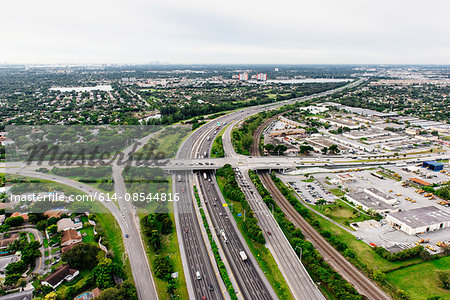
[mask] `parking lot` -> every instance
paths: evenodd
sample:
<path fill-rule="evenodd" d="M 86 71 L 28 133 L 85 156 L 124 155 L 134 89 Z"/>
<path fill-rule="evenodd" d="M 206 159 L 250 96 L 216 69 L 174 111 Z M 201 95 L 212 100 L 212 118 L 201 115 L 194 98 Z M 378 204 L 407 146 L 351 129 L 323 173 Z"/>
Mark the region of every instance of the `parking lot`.
<path fill-rule="evenodd" d="M 335 201 L 336 197 L 327 190 L 317 181 L 309 182 L 302 181 L 302 179 L 296 176 L 279 176 L 283 181 L 291 186 L 304 201 L 310 204 L 316 204 L 317 200 L 324 199 L 328 203 L 332 203 Z"/>

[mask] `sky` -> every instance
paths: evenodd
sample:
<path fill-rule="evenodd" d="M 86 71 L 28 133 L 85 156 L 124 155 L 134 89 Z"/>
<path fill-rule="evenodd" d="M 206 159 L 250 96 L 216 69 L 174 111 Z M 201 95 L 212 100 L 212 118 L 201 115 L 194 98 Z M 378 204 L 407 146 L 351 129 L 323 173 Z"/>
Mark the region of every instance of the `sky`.
<path fill-rule="evenodd" d="M 446 0 L 313 0 L 258 0 L 158 0 L 88 0 L 67 1 L 55 0 L 16 0 L 0 2 L 0 64 L 111 63 L 141 64 L 154 63 L 211 64 L 215 63 L 228 64 L 450 64 L 450 1 Z"/>

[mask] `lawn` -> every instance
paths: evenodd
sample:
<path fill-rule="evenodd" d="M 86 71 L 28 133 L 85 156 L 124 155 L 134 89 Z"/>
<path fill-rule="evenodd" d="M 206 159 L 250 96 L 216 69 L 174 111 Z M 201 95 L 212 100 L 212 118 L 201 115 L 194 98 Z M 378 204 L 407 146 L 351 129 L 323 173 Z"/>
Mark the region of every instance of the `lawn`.
<path fill-rule="evenodd" d="M 280 299 L 294 299 L 286 282 L 277 264 L 270 251 L 263 245 L 253 242 L 242 229 L 242 217 L 237 215 L 242 212 L 242 207 L 240 202 L 229 200 L 231 199 L 226 198 L 226 202 L 233 207 L 232 212 L 233 212 L 233 216 L 246 242 L 266 277 Z M 217 177 L 218 184 L 222 192 L 225 183 L 223 177 Z"/>
<path fill-rule="evenodd" d="M 344 226 L 352 230 L 354 229 L 350 227 L 350 223 L 359 222 L 366 220 L 371 219 L 370 217 L 360 212 L 349 206 L 341 200 L 336 200 L 336 204 L 326 205 L 311 205 L 309 206 L 326 215 L 335 221 Z"/>
<path fill-rule="evenodd" d="M 428 262 L 424 262 L 419 264 L 399 269 L 386 274 L 387 280 L 396 287 L 405 291 L 410 295 L 411 299 L 426 299 L 432 296 L 439 296 L 443 299 L 450 299 L 450 291 L 442 288 L 436 273 L 439 270 L 450 270 L 450 255 L 439 259 Z"/>
<path fill-rule="evenodd" d="M 31 242 L 35 241 L 35 238 L 33 234 L 31 233 L 29 233 L 29 237 L 30 241 Z"/>
<path fill-rule="evenodd" d="M 94 233 L 93 226 L 87 226 L 89 227 L 85 227 L 79 230 L 80 234 L 82 235 L 83 239 L 82 238 L 83 243 L 92 243 L 97 244 L 94 240 Z"/>
<path fill-rule="evenodd" d="M 332 194 L 338 197 L 344 196 L 345 194 L 345 192 L 338 188 L 333 188 L 329 190 Z"/>

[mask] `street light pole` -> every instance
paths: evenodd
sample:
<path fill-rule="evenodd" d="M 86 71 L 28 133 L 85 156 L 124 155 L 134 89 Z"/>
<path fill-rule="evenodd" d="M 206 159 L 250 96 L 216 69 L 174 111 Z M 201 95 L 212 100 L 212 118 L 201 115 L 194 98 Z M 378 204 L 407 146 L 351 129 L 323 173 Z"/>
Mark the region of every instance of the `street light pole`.
<path fill-rule="evenodd" d="M 300 260 L 301 262 L 302 252 L 302 248 L 298 246 L 296 246 L 295 249 L 297 250 L 298 247 L 300 250 Z"/>

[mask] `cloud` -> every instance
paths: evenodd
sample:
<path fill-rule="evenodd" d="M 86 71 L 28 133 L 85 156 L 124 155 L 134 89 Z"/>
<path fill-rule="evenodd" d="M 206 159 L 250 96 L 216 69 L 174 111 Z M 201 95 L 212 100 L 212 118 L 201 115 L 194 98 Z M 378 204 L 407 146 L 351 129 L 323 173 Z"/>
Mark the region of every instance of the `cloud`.
<path fill-rule="evenodd" d="M 12 63 L 56 63 L 60 62 L 103 63 L 145 63 L 154 60 L 175 63 L 437 63 L 450 64 L 450 23 L 447 13 L 450 9 L 450 2 L 443 0 L 428 2 L 423 1 L 387 0 L 374 1 L 370 0 L 274 1 L 236 0 L 222 1 L 190 0 L 147 1 L 141 0 L 120 1 L 86 0 L 67 2 L 48 0 L 35 1 L 21 0 L 1 3 L 2 12 L 7 12 L 0 20 L 0 33 L 1 37 L 0 60 Z"/>

